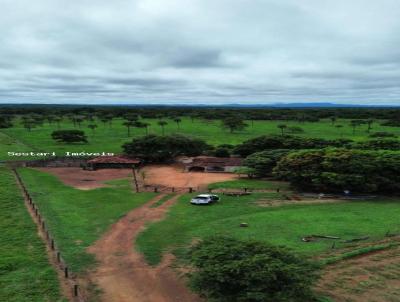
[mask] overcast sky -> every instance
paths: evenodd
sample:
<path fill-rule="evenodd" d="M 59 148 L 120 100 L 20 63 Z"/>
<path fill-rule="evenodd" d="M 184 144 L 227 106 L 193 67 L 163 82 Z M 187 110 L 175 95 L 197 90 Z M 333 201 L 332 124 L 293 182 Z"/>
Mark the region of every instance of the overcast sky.
<path fill-rule="evenodd" d="M 400 104 L 400 0 L 184 0 L 0 0 L 0 103 L 22 102 L 71 103 L 183 103 L 187 104 L 206 103 L 216 104 L 235 103 L 327 102 L 357 104 Z"/>

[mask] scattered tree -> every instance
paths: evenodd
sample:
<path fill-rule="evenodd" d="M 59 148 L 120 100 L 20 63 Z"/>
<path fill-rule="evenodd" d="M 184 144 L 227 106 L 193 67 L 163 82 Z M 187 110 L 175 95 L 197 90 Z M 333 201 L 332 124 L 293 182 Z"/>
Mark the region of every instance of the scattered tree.
<path fill-rule="evenodd" d="M 95 130 L 98 126 L 95 124 L 89 124 L 88 127 L 88 129 L 89 127 L 92 131 L 93 136 L 95 134 Z"/>
<path fill-rule="evenodd" d="M 148 162 L 167 162 L 172 160 L 177 156 L 181 155 L 192 156 L 196 156 L 201 154 L 206 150 L 210 148 L 205 142 L 199 139 L 189 137 L 181 135 L 148 135 L 138 138 L 134 138 L 131 143 L 127 143 L 123 145 L 123 149 L 126 154 L 142 158 Z"/>
<path fill-rule="evenodd" d="M 79 143 L 77 142 L 87 143 L 87 139 L 85 135 L 84 131 L 78 130 L 56 130 L 58 131 L 53 131 L 51 135 L 53 139 L 60 142 L 71 143 Z"/>
<path fill-rule="evenodd" d="M 283 137 L 286 129 L 287 129 L 287 125 L 283 124 L 280 124 L 276 126 L 281 130 L 281 134 Z"/>
<path fill-rule="evenodd" d="M 238 116 L 231 116 L 224 118 L 222 121 L 222 126 L 230 130 L 230 133 L 232 133 L 235 131 L 239 131 L 244 129 L 248 126 L 244 121 L 242 117 Z"/>
<path fill-rule="evenodd" d="M 166 134 L 165 133 L 165 129 L 164 128 L 168 123 L 166 121 L 160 120 L 159 122 L 158 120 L 158 125 L 161 127 L 162 131 L 162 135 Z"/>

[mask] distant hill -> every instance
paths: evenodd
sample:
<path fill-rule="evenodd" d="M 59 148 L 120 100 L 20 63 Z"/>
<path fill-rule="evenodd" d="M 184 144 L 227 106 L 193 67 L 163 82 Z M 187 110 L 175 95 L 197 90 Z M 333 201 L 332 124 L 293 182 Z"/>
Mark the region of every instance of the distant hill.
<path fill-rule="evenodd" d="M 256 109 L 269 108 L 400 108 L 400 105 L 369 105 L 347 104 L 328 103 L 322 102 L 316 103 L 286 103 L 264 104 L 242 104 L 238 103 L 222 104 L 213 105 L 207 104 L 134 104 L 68 104 L 46 103 L 17 103 L 19 104 L 8 103 L 0 104 L 0 107 L 44 107 L 42 106 L 51 107 L 148 107 L 181 107 L 204 108 L 210 107 L 215 108 L 252 108 Z"/>

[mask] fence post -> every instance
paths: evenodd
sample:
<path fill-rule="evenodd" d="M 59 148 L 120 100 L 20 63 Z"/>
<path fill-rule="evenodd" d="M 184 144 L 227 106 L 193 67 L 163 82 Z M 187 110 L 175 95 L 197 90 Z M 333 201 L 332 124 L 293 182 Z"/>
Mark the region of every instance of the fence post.
<path fill-rule="evenodd" d="M 78 285 L 76 284 L 74 284 L 74 297 L 77 297 L 78 295 Z"/>
<path fill-rule="evenodd" d="M 189 187 L 189 193 L 192 193 L 193 192 L 193 188 L 191 187 Z"/>
<path fill-rule="evenodd" d="M 68 278 L 69 276 L 68 268 L 67 265 L 64 269 L 64 274 L 65 278 Z"/>
<path fill-rule="evenodd" d="M 59 251 L 57 251 L 56 258 L 57 258 L 57 262 L 60 263 L 61 261 L 61 255 Z"/>
<path fill-rule="evenodd" d="M 154 189 L 154 193 L 157 193 L 158 192 L 158 188 L 156 186 Z"/>
<path fill-rule="evenodd" d="M 55 240 L 51 239 L 51 250 L 55 250 L 55 246 L 54 241 Z"/>

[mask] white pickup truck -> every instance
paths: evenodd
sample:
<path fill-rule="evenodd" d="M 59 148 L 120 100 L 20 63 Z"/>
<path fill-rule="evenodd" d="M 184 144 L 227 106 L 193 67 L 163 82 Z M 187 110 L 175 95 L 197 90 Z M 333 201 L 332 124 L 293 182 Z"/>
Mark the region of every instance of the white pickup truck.
<path fill-rule="evenodd" d="M 219 201 L 220 198 L 216 195 L 208 194 L 201 194 L 191 199 L 190 203 L 196 205 L 210 204 L 215 202 Z"/>

